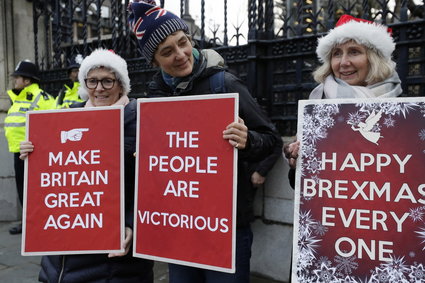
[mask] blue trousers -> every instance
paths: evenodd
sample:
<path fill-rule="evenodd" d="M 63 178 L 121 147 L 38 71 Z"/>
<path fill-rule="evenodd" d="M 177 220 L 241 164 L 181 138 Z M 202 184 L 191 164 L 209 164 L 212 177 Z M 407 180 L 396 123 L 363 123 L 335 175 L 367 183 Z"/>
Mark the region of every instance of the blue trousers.
<path fill-rule="evenodd" d="M 250 226 L 242 228 L 237 228 L 236 237 L 236 271 L 234 274 L 209 270 L 181 265 L 169 264 L 169 282 L 172 283 L 242 283 L 248 283 L 250 279 L 250 269 L 251 247 L 253 239 L 253 235 Z"/>

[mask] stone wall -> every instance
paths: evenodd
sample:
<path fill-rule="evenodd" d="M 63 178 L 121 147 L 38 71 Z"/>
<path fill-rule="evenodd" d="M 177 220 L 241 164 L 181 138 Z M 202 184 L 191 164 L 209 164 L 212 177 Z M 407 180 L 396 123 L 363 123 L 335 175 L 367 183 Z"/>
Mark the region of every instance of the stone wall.
<path fill-rule="evenodd" d="M 290 278 L 292 251 L 292 245 L 294 200 L 294 191 L 290 186 L 287 178 L 289 167 L 287 161 L 282 157 L 277 161 L 272 170 L 268 174 L 264 188 L 258 190 L 256 195 L 255 208 L 255 215 L 257 219 L 252 226 L 254 234 L 254 241 L 252 250 L 251 267 L 252 272 L 277 281 L 286 282 L 290 282 Z"/>
<path fill-rule="evenodd" d="M 22 59 L 31 59 L 34 53 L 33 49 L 32 20 L 32 4 L 24 0 L 5 0 L 0 2 L 0 166 L 0 221 L 6 221 L 17 220 L 21 218 L 21 209 L 17 195 L 14 176 L 13 161 L 13 155 L 8 150 L 7 142 L 4 133 L 4 119 L 10 104 L 6 91 L 13 86 L 10 79 L 10 75 L 18 61 Z"/>

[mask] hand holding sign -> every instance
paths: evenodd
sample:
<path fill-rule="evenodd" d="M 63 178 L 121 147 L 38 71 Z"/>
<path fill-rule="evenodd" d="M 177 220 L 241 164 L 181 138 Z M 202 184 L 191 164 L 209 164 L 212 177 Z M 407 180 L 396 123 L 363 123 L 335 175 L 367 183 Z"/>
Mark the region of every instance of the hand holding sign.
<path fill-rule="evenodd" d="M 22 160 L 25 160 L 29 153 L 31 153 L 34 149 L 34 145 L 29 141 L 24 141 L 20 143 L 20 154 L 19 158 Z"/>
<path fill-rule="evenodd" d="M 90 130 L 87 128 L 78 128 L 68 131 L 61 131 L 61 143 L 65 143 L 67 140 L 74 141 L 79 141 L 82 139 L 83 133 L 84 132 Z"/>
<path fill-rule="evenodd" d="M 295 168 L 296 166 L 296 161 L 298 157 L 299 153 L 300 146 L 300 142 L 301 141 L 297 140 L 285 146 L 283 150 L 284 150 L 284 154 L 287 159 L 288 159 L 289 165 L 291 168 Z"/>
<path fill-rule="evenodd" d="M 131 228 L 127 227 L 125 227 L 125 239 L 123 244 L 124 252 L 118 253 L 109 253 L 108 256 L 110 258 L 115 257 L 119 257 L 127 255 L 129 251 L 130 247 L 132 243 L 133 236 L 133 232 Z"/>
<path fill-rule="evenodd" d="M 238 122 L 234 122 L 228 125 L 224 131 L 223 132 L 223 138 L 228 140 L 231 145 L 236 148 L 241 149 L 245 149 L 247 141 L 248 133 L 248 129 L 245 124 L 243 120 L 239 116 Z"/>

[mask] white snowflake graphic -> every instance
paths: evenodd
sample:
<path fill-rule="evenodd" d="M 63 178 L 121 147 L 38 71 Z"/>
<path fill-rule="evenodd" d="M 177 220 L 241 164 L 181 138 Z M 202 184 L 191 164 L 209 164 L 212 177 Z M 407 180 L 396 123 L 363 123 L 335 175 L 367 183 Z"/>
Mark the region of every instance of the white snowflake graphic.
<path fill-rule="evenodd" d="M 418 237 L 423 240 L 422 241 L 421 243 L 423 243 L 421 244 L 425 243 L 425 228 L 420 228 L 420 231 L 415 231 L 415 234 L 416 232 L 419 236 Z M 425 250 L 425 246 L 421 249 L 424 250 Z"/>
<path fill-rule="evenodd" d="M 316 235 L 323 236 L 328 232 L 329 228 L 323 225 L 322 224 L 319 220 L 318 222 L 314 223 L 312 226 L 313 231 Z"/>
<path fill-rule="evenodd" d="M 380 108 L 379 105 L 379 103 L 357 103 L 356 106 L 360 108 L 359 111 L 362 112 L 371 113 L 372 111 Z"/>
<path fill-rule="evenodd" d="M 421 129 L 421 130 L 418 135 L 421 141 L 425 141 L 425 129 Z"/>
<path fill-rule="evenodd" d="M 316 153 L 316 148 L 311 144 L 305 144 L 302 149 L 303 153 L 304 156 L 307 157 L 314 157 Z"/>
<path fill-rule="evenodd" d="M 405 279 L 404 273 L 408 272 L 410 268 L 405 264 L 404 257 L 398 258 L 391 256 L 391 261 L 387 263 L 381 264 L 381 266 L 385 268 L 391 276 L 392 280 L 395 282 L 403 282 Z"/>
<path fill-rule="evenodd" d="M 306 211 L 308 212 L 300 212 L 299 216 L 300 234 L 310 234 L 312 230 L 312 225 L 314 225 L 316 223 L 314 219 L 312 218 L 311 211 Z"/>
<path fill-rule="evenodd" d="M 316 184 L 319 183 L 320 179 L 321 180 L 319 176 L 318 175 L 315 175 L 311 176 L 311 179 L 315 181 Z M 320 172 L 321 171 L 317 172 L 319 175 Z"/>
<path fill-rule="evenodd" d="M 407 103 L 396 103 L 398 104 L 392 103 L 381 103 L 380 106 L 381 110 L 386 114 L 391 115 L 403 115 L 404 119 L 406 116 L 409 112 L 409 111 L 414 109 L 415 108 L 419 107 L 419 104 L 415 103 L 409 103 L 405 102 Z"/>
<path fill-rule="evenodd" d="M 356 256 L 345 257 L 337 255 L 337 256 L 334 257 L 334 261 L 336 264 L 336 268 L 337 270 L 342 272 L 342 274 L 347 275 L 351 274 L 352 272 L 358 268 L 358 264 L 356 261 Z"/>
<path fill-rule="evenodd" d="M 310 172 L 314 174 L 320 170 L 321 168 L 321 162 L 318 158 L 314 157 L 314 158 L 307 161 L 307 165 L 306 169 Z"/>
<path fill-rule="evenodd" d="M 308 268 L 310 267 L 315 259 L 315 257 L 310 251 L 303 249 L 305 250 L 299 250 L 299 256 L 297 264 L 297 276 L 301 276 L 299 275 L 304 274 L 307 276 L 311 277 L 311 275 L 308 271 L 310 270 Z"/>
<path fill-rule="evenodd" d="M 392 283 L 391 279 L 391 275 L 389 274 L 387 269 L 375 267 L 375 269 L 374 273 L 369 281 L 371 283 Z"/>
<path fill-rule="evenodd" d="M 316 260 L 315 267 L 317 268 L 319 268 L 323 265 L 321 264 L 325 264 L 327 266 L 331 266 L 332 263 L 328 257 L 324 256 L 320 257 Z"/>
<path fill-rule="evenodd" d="M 409 278 L 411 278 L 411 282 L 425 282 L 425 272 L 424 268 L 422 264 L 417 265 L 419 266 L 411 266 L 410 272 L 409 274 Z"/>
<path fill-rule="evenodd" d="M 395 120 L 391 117 L 386 118 L 384 119 L 384 123 L 383 123 L 387 128 L 394 127 L 395 125 Z"/>
<path fill-rule="evenodd" d="M 337 283 L 339 282 L 336 276 L 335 275 L 336 268 L 327 267 L 325 264 L 322 264 L 320 268 L 320 269 L 313 270 L 316 275 L 316 281 L 314 282 L 333 283 Z"/>
<path fill-rule="evenodd" d="M 358 112 L 354 113 L 349 113 L 349 116 L 347 120 L 347 124 L 353 125 L 357 126 L 360 123 L 366 118 L 366 114 Z"/>
<path fill-rule="evenodd" d="M 410 210 L 409 217 L 415 222 L 419 221 L 423 221 L 423 217 L 424 213 L 423 209 L 421 207 L 417 207 L 415 208 L 410 208 Z"/>
<path fill-rule="evenodd" d="M 355 278 L 349 277 L 351 276 L 347 276 L 344 278 L 339 279 L 339 281 L 337 282 L 342 283 L 357 283 L 360 281 L 356 281 Z"/>

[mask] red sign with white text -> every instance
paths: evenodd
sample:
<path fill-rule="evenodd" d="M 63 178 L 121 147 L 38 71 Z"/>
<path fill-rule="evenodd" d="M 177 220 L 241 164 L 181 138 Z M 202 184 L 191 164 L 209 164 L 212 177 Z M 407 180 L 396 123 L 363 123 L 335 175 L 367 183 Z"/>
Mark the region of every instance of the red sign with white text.
<path fill-rule="evenodd" d="M 26 158 L 25 176 L 22 251 L 23 255 L 83 254 L 92 253 L 105 253 L 122 251 L 122 243 L 124 238 L 123 137 L 123 107 L 109 107 L 81 108 L 62 110 L 34 111 L 27 113 L 27 139 L 33 143 L 34 151 Z"/>
<path fill-rule="evenodd" d="M 296 193 L 294 223 L 294 249 L 293 282 L 425 282 L 424 264 L 425 258 L 425 98 L 420 97 L 404 98 L 324 100 L 299 101 L 299 114 L 298 138 L 301 142 L 301 152 L 297 166 Z"/>
<path fill-rule="evenodd" d="M 182 97 L 139 99 L 139 119 L 137 175 L 136 183 L 134 256 L 227 272 L 234 272 L 236 205 L 236 180 L 237 152 L 223 137 L 223 130 L 231 123 L 237 120 L 238 112 L 238 94 L 220 94 L 214 95 L 186 96 Z"/>

